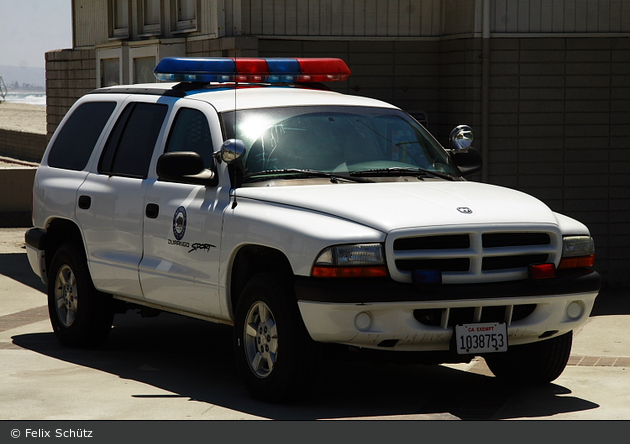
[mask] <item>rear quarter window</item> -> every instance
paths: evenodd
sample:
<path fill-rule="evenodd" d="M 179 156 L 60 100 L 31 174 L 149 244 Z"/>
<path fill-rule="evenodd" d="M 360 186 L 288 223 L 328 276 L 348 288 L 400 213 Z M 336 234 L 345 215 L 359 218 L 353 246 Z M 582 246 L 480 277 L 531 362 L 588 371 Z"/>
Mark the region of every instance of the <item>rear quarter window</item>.
<path fill-rule="evenodd" d="M 105 126 L 112 114 L 116 106 L 116 102 L 90 102 L 82 104 L 71 114 L 61 129 L 49 153 L 47 164 L 52 167 L 79 171 L 84 169 Z"/>

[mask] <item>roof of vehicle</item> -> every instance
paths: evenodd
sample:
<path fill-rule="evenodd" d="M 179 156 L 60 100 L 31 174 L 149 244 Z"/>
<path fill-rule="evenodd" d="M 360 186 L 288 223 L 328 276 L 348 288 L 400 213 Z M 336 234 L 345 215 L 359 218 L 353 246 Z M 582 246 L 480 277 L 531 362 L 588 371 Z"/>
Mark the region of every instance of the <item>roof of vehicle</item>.
<path fill-rule="evenodd" d="M 143 84 L 115 86 L 104 88 L 94 91 L 94 93 L 155 94 L 174 96 L 208 102 L 219 112 L 266 107 L 325 105 L 342 106 L 361 106 L 391 108 L 396 109 L 398 108 L 385 102 L 365 97 L 348 95 L 328 90 L 317 89 L 302 85 L 254 85 L 240 84 L 236 86 L 231 83 L 202 85 L 173 83 L 153 83 L 151 84 Z"/>

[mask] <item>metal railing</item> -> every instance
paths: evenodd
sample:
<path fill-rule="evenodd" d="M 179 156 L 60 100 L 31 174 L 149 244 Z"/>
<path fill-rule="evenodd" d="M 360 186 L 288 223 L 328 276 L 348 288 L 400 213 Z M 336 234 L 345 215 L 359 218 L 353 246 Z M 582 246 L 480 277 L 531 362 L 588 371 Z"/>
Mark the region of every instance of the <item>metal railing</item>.
<path fill-rule="evenodd" d="M 0 75 L 0 101 L 4 101 L 8 91 L 1 74 Z"/>

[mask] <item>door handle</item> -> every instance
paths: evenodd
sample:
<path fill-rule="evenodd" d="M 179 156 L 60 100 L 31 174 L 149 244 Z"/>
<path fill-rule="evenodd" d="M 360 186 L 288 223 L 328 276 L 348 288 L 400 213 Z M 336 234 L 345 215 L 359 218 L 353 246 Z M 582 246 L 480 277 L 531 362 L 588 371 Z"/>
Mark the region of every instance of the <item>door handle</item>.
<path fill-rule="evenodd" d="M 86 195 L 81 195 L 78 200 L 78 204 L 79 208 L 86 210 L 90 208 L 91 206 L 91 197 Z"/>
<path fill-rule="evenodd" d="M 146 217 L 154 219 L 158 217 L 159 213 L 159 205 L 158 205 L 154 203 L 148 203 L 145 211 Z"/>

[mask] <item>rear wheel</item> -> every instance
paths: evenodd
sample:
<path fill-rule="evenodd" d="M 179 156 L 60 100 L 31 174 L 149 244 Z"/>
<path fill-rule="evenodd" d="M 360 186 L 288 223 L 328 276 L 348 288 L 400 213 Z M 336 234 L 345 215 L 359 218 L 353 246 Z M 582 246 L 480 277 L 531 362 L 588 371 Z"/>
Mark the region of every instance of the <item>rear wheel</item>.
<path fill-rule="evenodd" d="M 237 306 L 234 333 L 234 344 L 236 365 L 247 389 L 253 397 L 266 402 L 283 402 L 297 397 L 301 392 L 312 365 L 316 363 L 313 344 L 302 322 L 292 288 L 282 276 L 271 274 L 260 274 L 255 276 L 247 283 Z"/>
<path fill-rule="evenodd" d="M 100 344 L 106 339 L 112 326 L 114 310 L 112 297 L 96 290 L 93 285 L 83 251 L 72 244 L 64 244 L 58 249 L 53 258 L 50 271 L 48 287 L 48 304 L 51 323 L 55 334 L 62 343 L 72 346 L 95 346 Z"/>
<path fill-rule="evenodd" d="M 572 345 L 572 331 L 563 335 L 539 342 L 511 347 L 506 353 L 498 353 L 485 356 L 486 363 L 496 377 L 514 382 L 537 383 L 548 383 L 559 377 L 564 370 L 569 359 Z"/>

